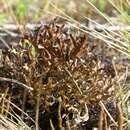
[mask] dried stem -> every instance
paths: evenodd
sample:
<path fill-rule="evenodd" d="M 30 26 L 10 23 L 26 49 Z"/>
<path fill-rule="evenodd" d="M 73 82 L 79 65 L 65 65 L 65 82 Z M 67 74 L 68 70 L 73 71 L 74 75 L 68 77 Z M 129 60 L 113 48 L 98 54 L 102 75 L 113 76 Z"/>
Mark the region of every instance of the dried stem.
<path fill-rule="evenodd" d="M 50 118 L 50 124 L 51 130 L 55 130 L 52 120 Z"/>
<path fill-rule="evenodd" d="M 58 121 L 59 129 L 62 130 L 63 130 L 62 123 L 61 110 L 61 106 L 62 100 L 60 96 L 58 100 L 59 101 L 58 112 Z"/>
<path fill-rule="evenodd" d="M 99 119 L 98 128 L 99 130 L 103 130 L 103 122 L 104 118 L 103 120 L 104 115 L 103 117 L 104 113 L 104 109 L 101 107 L 100 115 Z"/>
<path fill-rule="evenodd" d="M 39 130 L 39 112 L 40 100 L 40 93 L 38 93 L 36 99 L 36 111 L 35 120 L 36 130 Z"/>
<path fill-rule="evenodd" d="M 121 106 L 121 104 L 119 103 L 117 104 L 118 118 L 118 125 L 117 130 L 123 130 L 123 123 L 124 121 L 123 116 L 123 112 Z"/>

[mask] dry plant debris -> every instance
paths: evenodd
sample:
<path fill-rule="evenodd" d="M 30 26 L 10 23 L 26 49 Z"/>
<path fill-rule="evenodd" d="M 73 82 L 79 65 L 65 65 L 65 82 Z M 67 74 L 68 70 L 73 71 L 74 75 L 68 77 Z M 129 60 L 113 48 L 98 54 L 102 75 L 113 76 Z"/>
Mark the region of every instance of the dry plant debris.
<path fill-rule="evenodd" d="M 89 43 L 88 40 L 89 35 L 80 33 L 71 32 L 71 30 L 67 30 L 64 25 L 59 25 L 55 23 L 52 23 L 47 25 L 42 25 L 34 30 L 34 32 L 26 32 L 22 39 L 20 43 L 14 48 L 3 53 L 3 65 L 0 69 L 0 77 L 11 78 L 16 80 L 32 88 L 32 91 L 25 88 L 20 87 L 20 85 L 12 82 L 1 81 L 0 83 L 2 87 L 0 92 L 4 93 L 8 86 L 9 88 L 9 96 L 11 97 L 11 101 L 21 108 L 31 116 L 35 120 L 36 124 L 36 129 L 38 130 L 38 123 L 41 122 L 40 125 L 43 130 L 45 129 L 48 130 L 53 129 L 60 130 L 64 128 L 68 127 L 68 129 L 74 127 L 75 123 L 77 125 L 88 120 L 89 118 L 88 110 L 87 106 L 98 102 L 106 100 L 113 95 L 114 87 L 113 89 L 114 79 L 115 74 L 113 67 L 108 58 L 103 55 L 97 56 L 95 52 L 98 44 L 94 43 Z M 16 111 L 19 115 L 21 113 Z M 41 116 L 43 112 L 43 118 Z M 26 118 L 25 121 L 28 122 Z"/>

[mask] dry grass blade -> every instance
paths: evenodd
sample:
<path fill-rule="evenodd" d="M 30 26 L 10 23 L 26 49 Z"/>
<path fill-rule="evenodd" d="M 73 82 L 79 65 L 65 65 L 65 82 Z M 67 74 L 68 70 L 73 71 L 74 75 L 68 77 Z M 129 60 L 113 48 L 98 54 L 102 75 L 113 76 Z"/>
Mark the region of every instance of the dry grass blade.
<path fill-rule="evenodd" d="M 65 70 L 69 76 L 70 76 L 72 80 L 75 85 L 76 89 L 78 90 L 81 95 L 83 94 L 80 88 L 75 80 L 69 70 L 65 68 Z"/>
<path fill-rule="evenodd" d="M 22 113 L 29 119 L 34 123 L 36 122 L 26 113 L 12 102 L 9 100 L 3 97 L 1 97 L 0 100 L 4 99 L 2 100 L 6 101 L 4 102 L 10 104 L 12 106 Z M 5 111 L 4 108 L 3 111 Z M 7 111 L 9 110 L 8 108 Z M 8 107 L 8 106 L 7 105 L 7 107 Z"/>
<path fill-rule="evenodd" d="M 116 122 L 108 111 L 102 101 L 100 101 L 100 104 L 101 106 L 104 110 L 108 116 L 114 124 L 114 125 L 118 127 L 117 123 Z"/>
<path fill-rule="evenodd" d="M 118 39 L 113 37 L 113 36 L 109 34 L 110 35 L 105 35 L 94 30 L 90 32 L 91 31 L 86 31 L 90 29 L 88 28 L 86 28 L 88 27 L 81 24 L 81 23 L 75 20 L 64 12 L 57 7 L 56 6 L 54 3 L 51 3 L 49 4 L 59 12 L 61 13 L 61 16 L 53 13 L 51 12 L 48 13 L 55 15 L 56 16 L 62 17 L 62 18 L 67 20 L 68 21 L 69 21 L 71 26 L 76 28 L 84 32 L 86 32 L 95 37 L 96 38 L 97 38 L 103 41 L 110 46 L 124 54 L 128 56 L 128 46 L 125 42 L 125 41 L 118 40 Z M 118 30 L 119 34 L 116 33 L 111 31 L 109 32 L 111 32 L 116 35 L 120 35 L 118 36 L 124 38 L 122 35 L 123 35 L 120 30 Z M 98 10 L 99 14 L 101 14 L 101 13 L 90 1 L 86 0 L 94 9 Z M 102 14 L 102 16 L 106 18 L 109 23 L 111 23 L 111 25 L 113 25 L 107 17 Z M 106 26 L 105 30 L 108 30 L 109 31 Z M 117 44 L 119 43 L 122 45 Z M 127 39 L 123 39 L 125 40 Z"/>
<path fill-rule="evenodd" d="M 32 90 L 33 90 L 33 88 L 26 85 L 27 84 L 22 83 L 17 80 L 3 77 L 0 77 L 0 81 L 5 81 L 15 83 L 20 85 L 27 89 Z"/>

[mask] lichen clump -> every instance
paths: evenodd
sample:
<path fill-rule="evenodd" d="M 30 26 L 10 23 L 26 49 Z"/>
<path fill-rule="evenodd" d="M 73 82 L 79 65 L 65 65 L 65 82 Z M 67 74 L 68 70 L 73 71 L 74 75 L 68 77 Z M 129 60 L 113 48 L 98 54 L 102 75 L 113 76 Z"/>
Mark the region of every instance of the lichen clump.
<path fill-rule="evenodd" d="M 67 127 L 64 123 L 67 119 L 72 120 L 78 123 L 88 120 L 89 116 L 87 110 L 87 104 L 93 103 L 108 99 L 112 95 L 113 87 L 113 82 L 114 72 L 112 64 L 108 62 L 106 56 L 99 56 L 95 54 L 97 43 L 89 43 L 88 38 L 88 34 L 84 34 L 82 33 L 78 34 L 74 32 L 66 29 L 65 25 L 60 25 L 53 23 L 46 25 L 42 25 L 33 32 L 26 33 L 20 43 L 11 51 L 4 56 L 4 65 L 1 71 L 5 68 L 8 68 L 9 72 L 7 73 L 12 73 L 14 78 L 33 88 L 33 91 L 28 91 L 26 96 L 27 96 L 25 103 L 25 110 L 30 109 L 34 109 L 34 105 L 36 105 L 36 99 L 39 94 L 40 96 L 39 112 L 43 112 L 44 111 L 50 113 L 52 112 L 52 108 L 55 109 L 59 109 L 59 107 L 55 108 L 55 104 L 61 104 L 61 118 L 63 127 Z M 55 125 L 51 116 L 49 118 L 55 126 Z M 68 116 L 71 112 L 74 116 Z M 32 106 L 29 109 L 27 106 Z M 24 94 L 22 93 L 20 99 Z M 61 127 L 61 123 L 60 125 L 56 127 Z M 6 74 L 10 78 L 11 74 L 9 76 Z M 59 119 L 59 112 L 58 117 Z"/>

